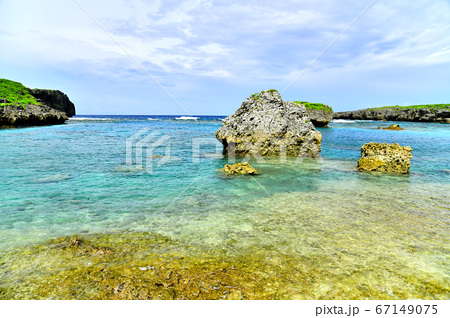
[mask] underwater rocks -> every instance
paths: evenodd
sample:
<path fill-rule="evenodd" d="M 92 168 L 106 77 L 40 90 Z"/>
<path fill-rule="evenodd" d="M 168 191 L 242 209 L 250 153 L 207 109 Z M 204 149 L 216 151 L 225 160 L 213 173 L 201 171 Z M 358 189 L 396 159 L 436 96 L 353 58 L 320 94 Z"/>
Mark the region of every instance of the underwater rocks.
<path fill-rule="evenodd" d="M 223 154 L 234 156 L 244 156 L 248 154 L 263 156 L 278 156 L 282 155 L 317 158 L 320 154 L 322 135 L 315 128 L 305 109 L 304 105 L 291 102 L 284 102 L 277 90 L 267 90 L 249 97 L 245 100 L 233 115 L 227 117 L 215 135 L 218 140 L 223 144 Z"/>
<path fill-rule="evenodd" d="M 378 129 L 389 130 L 405 130 L 399 126 L 401 125 L 395 124 L 394 124 L 388 127 L 378 127 Z"/>
<path fill-rule="evenodd" d="M 236 163 L 232 165 L 226 164 L 224 167 L 224 171 L 228 174 L 237 174 L 244 175 L 248 174 L 253 175 L 257 174 L 257 170 L 252 167 L 249 163 L 245 162 L 241 163 Z"/>
<path fill-rule="evenodd" d="M 0 106 L 0 127 L 40 126 L 47 125 L 64 124 L 68 118 L 65 112 L 59 111 L 48 106 L 40 105 L 27 105 L 25 107 L 15 105 Z"/>
<path fill-rule="evenodd" d="M 411 153 L 412 148 L 408 146 L 403 147 L 396 143 L 391 144 L 370 142 L 362 146 L 361 151 L 361 159 L 358 160 L 357 171 L 376 171 L 387 172 L 408 173 L 411 165 L 410 160 L 413 157 Z"/>

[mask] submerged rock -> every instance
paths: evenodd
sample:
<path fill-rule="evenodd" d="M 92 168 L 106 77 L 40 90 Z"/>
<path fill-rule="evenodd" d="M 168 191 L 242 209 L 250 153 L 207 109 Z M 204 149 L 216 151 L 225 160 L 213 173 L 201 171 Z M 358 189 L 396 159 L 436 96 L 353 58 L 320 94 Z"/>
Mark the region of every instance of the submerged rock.
<path fill-rule="evenodd" d="M 378 129 L 389 130 L 405 130 L 399 126 L 401 125 L 395 124 L 394 124 L 388 127 L 378 127 Z"/>
<path fill-rule="evenodd" d="M 362 146 L 361 151 L 361 159 L 358 160 L 357 171 L 374 171 L 389 172 L 408 173 L 411 165 L 410 160 L 413 157 L 411 153 L 412 148 L 408 146 L 403 147 L 396 143 L 391 144 L 370 142 Z"/>
<path fill-rule="evenodd" d="M 232 165 L 228 164 L 227 163 L 224 167 L 224 171 L 228 174 L 249 174 L 253 175 L 257 174 L 257 170 L 252 167 L 249 163 L 245 162 L 241 163 L 236 163 Z"/>
<path fill-rule="evenodd" d="M 307 113 L 304 105 L 291 102 L 284 102 L 277 90 L 267 90 L 258 94 L 254 94 L 246 99 L 235 113 L 225 119 L 222 125 L 215 135 L 218 140 L 223 144 L 223 154 L 228 155 L 244 156 L 250 154 L 264 156 L 277 156 L 284 155 L 316 158 L 320 155 L 322 135 L 316 130 Z"/>

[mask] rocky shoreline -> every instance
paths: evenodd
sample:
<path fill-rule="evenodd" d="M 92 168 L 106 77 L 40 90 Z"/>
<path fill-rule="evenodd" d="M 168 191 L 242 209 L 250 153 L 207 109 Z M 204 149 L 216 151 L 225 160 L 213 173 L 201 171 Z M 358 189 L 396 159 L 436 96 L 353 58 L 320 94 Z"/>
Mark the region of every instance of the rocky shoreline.
<path fill-rule="evenodd" d="M 12 105 L 0 107 L 0 127 L 13 127 L 36 126 L 64 124 L 68 117 L 65 112 L 62 112 L 45 105 L 28 105 L 24 108 L 21 106 Z"/>
<path fill-rule="evenodd" d="M 17 82 L 1 79 L 0 82 L 0 127 L 7 128 L 64 124 L 66 120 L 76 114 L 75 107 L 66 94 L 58 90 L 30 89 Z"/>
<path fill-rule="evenodd" d="M 373 108 L 352 111 L 340 112 L 335 112 L 332 119 L 366 120 L 400 121 L 425 122 L 433 122 L 450 123 L 450 105 L 446 106 L 436 105 L 440 107 L 425 107 L 425 104 L 423 108 L 413 107 L 410 108 L 406 107 L 395 107 Z"/>

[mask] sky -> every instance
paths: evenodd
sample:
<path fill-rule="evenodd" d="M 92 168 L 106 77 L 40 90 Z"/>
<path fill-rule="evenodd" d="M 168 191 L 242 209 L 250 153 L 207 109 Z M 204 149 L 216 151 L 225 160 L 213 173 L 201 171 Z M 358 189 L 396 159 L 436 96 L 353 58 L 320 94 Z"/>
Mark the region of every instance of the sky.
<path fill-rule="evenodd" d="M 335 112 L 381 106 L 450 103 L 450 0 L 315 0 L 275 1 L 153 0 L 149 1 L 131 0 L 0 0 L 0 77 L 20 82 L 29 88 L 61 89 L 75 103 L 77 114 L 196 115 L 230 115 L 253 93 L 276 88 L 284 100 L 318 102 L 330 105 Z"/>

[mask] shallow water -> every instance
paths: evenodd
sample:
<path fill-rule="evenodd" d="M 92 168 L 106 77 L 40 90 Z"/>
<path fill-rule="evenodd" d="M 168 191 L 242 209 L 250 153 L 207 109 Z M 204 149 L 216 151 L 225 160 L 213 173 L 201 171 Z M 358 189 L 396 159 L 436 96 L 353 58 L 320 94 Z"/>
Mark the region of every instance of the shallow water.
<path fill-rule="evenodd" d="M 3 189 L 0 199 L 0 298 L 172 298 L 329 299 L 448 299 L 450 294 L 449 244 L 450 186 L 450 127 L 440 124 L 400 123 L 406 131 L 383 131 L 375 128 L 391 124 L 377 122 L 331 123 L 329 128 L 323 128 L 322 158 L 318 160 L 268 159 L 258 163 L 254 158 L 249 161 L 261 173 L 255 177 L 229 177 L 218 171 L 227 161 L 220 156 L 220 145 L 212 137 L 221 124 L 220 117 L 202 117 L 198 120 L 176 120 L 172 117 L 143 116 L 139 117 L 101 116 L 100 118 L 72 120 L 66 125 L 0 131 L 0 158 L 3 162 L 0 177 Z M 369 141 L 406 144 L 413 148 L 411 173 L 407 175 L 389 175 L 373 173 L 357 173 L 355 168 L 361 146 Z M 164 146 L 143 154 L 143 167 L 126 165 L 126 139 L 143 129 L 149 129 L 144 135 L 154 134 L 151 142 L 164 141 Z M 106 247 L 110 253 L 79 253 L 77 247 L 55 248 L 54 239 L 76 236 L 91 243 L 81 246 Z M 137 153 L 133 147 L 133 161 Z"/>

